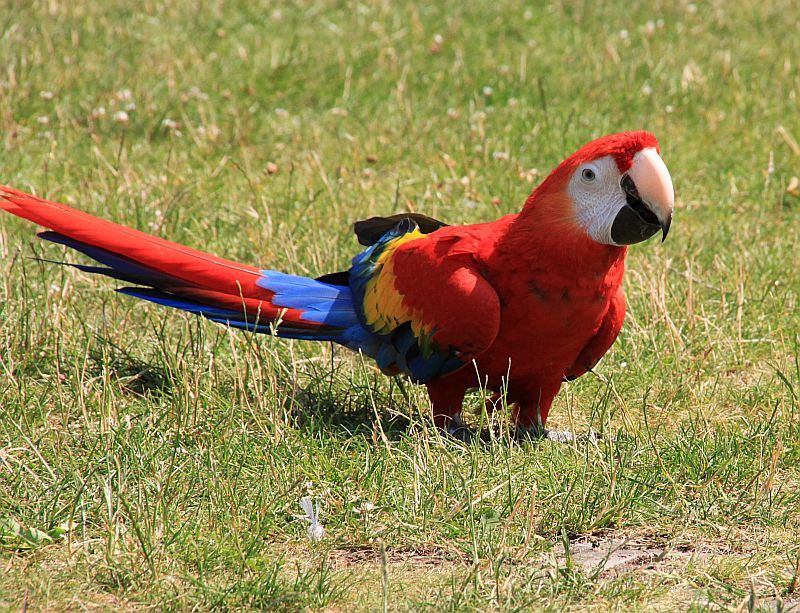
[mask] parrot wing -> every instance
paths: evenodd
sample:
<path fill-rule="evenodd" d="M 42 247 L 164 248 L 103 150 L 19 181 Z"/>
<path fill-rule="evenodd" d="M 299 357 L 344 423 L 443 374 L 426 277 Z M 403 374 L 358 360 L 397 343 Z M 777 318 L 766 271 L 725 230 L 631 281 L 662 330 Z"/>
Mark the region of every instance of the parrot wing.
<path fill-rule="evenodd" d="M 390 374 L 405 373 L 417 382 L 424 383 L 459 369 L 490 347 L 497 334 L 500 318 L 500 304 L 496 291 L 480 273 L 472 256 L 468 238 L 461 236 L 456 228 L 430 233 L 423 232 L 412 217 L 403 217 L 354 260 L 348 275 L 355 305 L 363 324 L 379 341 L 373 356 L 381 369 Z"/>
<path fill-rule="evenodd" d="M 418 230 L 424 234 L 428 234 L 449 225 L 443 222 L 419 213 L 403 213 L 384 217 L 378 216 L 356 222 L 352 228 L 358 239 L 359 244 L 369 247 L 375 244 L 388 232 L 392 230 L 400 221 L 409 220 L 417 225 Z M 323 275 L 316 278 L 317 281 L 340 286 L 349 286 L 349 271 L 340 271 Z"/>
<path fill-rule="evenodd" d="M 364 220 L 356 222 L 353 228 L 360 244 L 364 246 L 370 246 L 374 244 L 390 231 L 399 223 L 404 220 L 410 220 L 415 223 L 419 231 L 425 234 L 431 233 L 441 228 L 450 225 L 443 222 L 419 213 L 402 213 L 385 217 L 374 217 Z"/>

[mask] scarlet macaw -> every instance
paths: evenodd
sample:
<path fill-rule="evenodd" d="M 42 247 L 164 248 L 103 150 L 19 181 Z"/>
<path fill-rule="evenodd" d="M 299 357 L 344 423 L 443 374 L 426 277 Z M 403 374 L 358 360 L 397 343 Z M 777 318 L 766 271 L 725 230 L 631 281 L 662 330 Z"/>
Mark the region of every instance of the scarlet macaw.
<path fill-rule="evenodd" d="M 116 291 L 197 314 L 232 327 L 289 338 L 335 342 L 374 359 L 383 373 L 404 375 L 427 387 L 436 425 L 456 435 L 464 432 L 460 414 L 465 392 L 479 384 L 498 393 L 505 391 L 518 427 L 542 436 L 551 404 L 564 379 L 571 380 L 589 371 L 611 346 L 620 331 L 625 313 L 625 297 L 621 287 L 627 245 L 638 243 L 661 231 L 665 240 L 674 208 L 673 186 L 654 135 L 641 131 L 604 136 L 587 144 L 563 161 L 529 196 L 521 212 L 486 223 L 454 227 L 418 214 L 378 217 L 354 224 L 359 242 L 367 248 L 354 258 L 350 270 L 313 279 L 236 263 L 91 216 L 70 207 L 0 186 L 0 208 L 51 229 L 38 236 L 72 248 L 99 262 L 100 266 L 74 265 L 81 270 L 110 277 L 131 285 Z"/>

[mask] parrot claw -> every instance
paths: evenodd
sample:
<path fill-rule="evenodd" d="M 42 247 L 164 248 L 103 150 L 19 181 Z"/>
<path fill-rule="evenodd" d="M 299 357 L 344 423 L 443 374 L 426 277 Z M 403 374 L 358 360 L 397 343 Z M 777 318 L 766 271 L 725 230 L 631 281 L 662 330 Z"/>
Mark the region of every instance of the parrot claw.
<path fill-rule="evenodd" d="M 444 434 L 463 443 L 470 444 L 476 441 L 484 444 L 489 443 L 492 439 L 492 434 L 488 429 L 478 430 L 474 430 L 466 425 L 460 415 L 457 415 L 452 417 L 447 427 L 442 427 L 441 430 Z"/>
<path fill-rule="evenodd" d="M 544 438 L 553 442 L 568 443 L 574 442 L 577 438 L 576 435 L 569 431 L 565 430 L 550 430 L 544 429 Z"/>
<path fill-rule="evenodd" d="M 472 442 L 476 438 L 477 433 L 465 425 L 460 415 L 454 415 L 449 424 L 443 429 L 446 434 L 461 442 L 468 443 Z"/>
<path fill-rule="evenodd" d="M 585 440 L 589 442 L 596 443 L 603 438 L 600 434 L 592 430 L 585 434 L 575 434 L 566 430 L 550 430 L 540 426 L 533 426 L 529 427 L 517 426 L 512 434 L 512 438 L 519 442 L 529 441 L 534 442 L 545 440 L 567 444 Z M 490 442 L 492 438 L 491 434 L 488 430 L 482 432 L 473 430 L 466 425 L 460 415 L 452 416 L 448 426 L 440 428 L 443 434 L 463 443 L 469 444 L 477 440 L 484 443 Z"/>
<path fill-rule="evenodd" d="M 541 426 L 525 427 L 518 426 L 514 433 L 514 438 L 519 441 L 534 441 L 547 440 L 560 443 L 572 443 L 584 439 L 594 443 L 598 442 L 602 438 L 600 434 L 590 430 L 587 434 L 575 434 L 566 430 L 549 430 Z"/>

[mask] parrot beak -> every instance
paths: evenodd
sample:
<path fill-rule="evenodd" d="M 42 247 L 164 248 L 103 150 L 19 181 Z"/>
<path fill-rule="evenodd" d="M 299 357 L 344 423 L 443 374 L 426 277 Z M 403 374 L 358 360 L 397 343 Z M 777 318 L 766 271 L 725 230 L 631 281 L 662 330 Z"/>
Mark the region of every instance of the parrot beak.
<path fill-rule="evenodd" d="M 630 171 L 623 175 L 620 185 L 625 195 L 627 204 L 619 211 L 612 225 L 611 238 L 618 245 L 634 244 L 648 239 L 660 230 L 662 231 L 662 242 L 666 239 L 671 223 L 674 204 L 674 191 L 670 175 L 662 159 L 652 147 L 635 153 Z"/>

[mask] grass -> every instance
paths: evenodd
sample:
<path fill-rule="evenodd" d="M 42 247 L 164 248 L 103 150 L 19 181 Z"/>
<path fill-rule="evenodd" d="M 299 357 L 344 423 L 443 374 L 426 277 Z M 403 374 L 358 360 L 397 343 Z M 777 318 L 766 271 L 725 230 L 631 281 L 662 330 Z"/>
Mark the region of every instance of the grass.
<path fill-rule="evenodd" d="M 800 173 L 800 31 L 793 2 L 523 3 L 511 1 L 415 4 L 408 2 L 143 2 L 5 2 L 0 13 L 0 176 L 3 182 L 214 253 L 291 272 L 317 274 L 345 268 L 357 248 L 348 226 L 364 216 L 411 209 L 458 223 L 486 220 L 518 209 L 532 186 L 577 145 L 606 132 L 643 128 L 656 132 L 675 183 L 678 209 L 668 242 L 637 245 L 628 256 L 626 328 L 596 372 L 564 387 L 551 412 L 551 425 L 604 432 L 601 443 L 516 445 L 502 435 L 488 446 L 465 446 L 441 438 L 430 425 L 423 391 L 388 379 L 337 347 L 250 337 L 112 293 L 113 284 L 32 259 L 65 257 L 59 248 L 35 242 L 31 226 L 8 215 L 0 217 L 0 607 L 17 609 L 260 608 L 279 610 L 761 609 L 796 607 L 800 590 L 800 241 L 800 198 L 789 182 Z M 581 562 L 580 544 L 614 542 L 634 551 L 659 551 L 609 569 Z M 309 542 L 298 499 L 310 494 L 321 504 L 326 538 Z"/>

